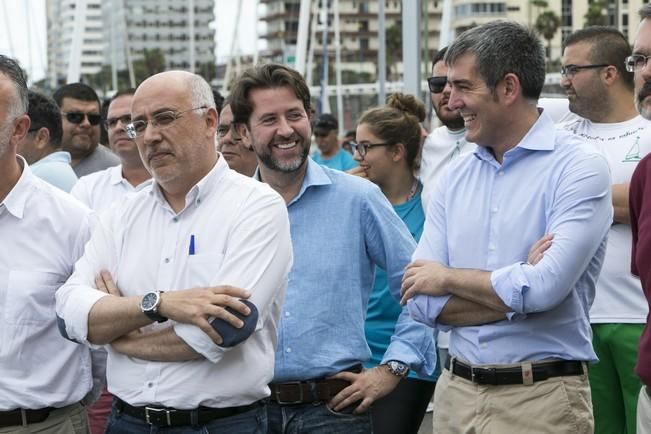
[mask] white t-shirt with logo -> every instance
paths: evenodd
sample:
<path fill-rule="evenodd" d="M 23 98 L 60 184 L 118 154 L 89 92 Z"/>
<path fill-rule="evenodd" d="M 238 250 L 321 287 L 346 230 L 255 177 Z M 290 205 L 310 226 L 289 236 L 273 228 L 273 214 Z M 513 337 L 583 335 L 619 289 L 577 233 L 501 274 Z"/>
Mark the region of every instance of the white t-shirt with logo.
<path fill-rule="evenodd" d="M 632 236 L 630 225 L 614 222 L 609 231 L 607 249 L 602 270 L 597 285 L 595 297 L 590 313 L 591 323 L 646 323 L 648 307 L 639 279 L 630 273 Z M 583 118 L 559 126 L 575 133 L 597 148 L 607 159 L 610 167 L 613 184 L 629 183 L 635 168 L 640 160 L 651 151 L 651 122 L 638 116 L 628 121 L 617 123 L 595 123 Z"/>

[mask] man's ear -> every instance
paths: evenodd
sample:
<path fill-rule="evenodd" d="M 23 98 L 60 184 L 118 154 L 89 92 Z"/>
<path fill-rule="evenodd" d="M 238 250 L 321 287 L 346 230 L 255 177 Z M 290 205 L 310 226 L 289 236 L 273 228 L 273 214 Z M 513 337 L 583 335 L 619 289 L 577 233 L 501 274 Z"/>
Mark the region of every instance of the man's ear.
<path fill-rule="evenodd" d="M 515 101 L 521 96 L 522 92 L 521 85 L 519 79 L 516 74 L 511 73 L 505 75 L 500 84 L 503 89 L 498 89 L 501 93 L 505 101 L 509 105 Z"/>
<path fill-rule="evenodd" d="M 27 114 L 22 115 L 17 117 L 13 122 L 13 130 L 12 134 L 10 138 L 10 144 L 15 147 L 24 139 L 28 132 L 31 121 Z"/>
<path fill-rule="evenodd" d="M 48 128 L 42 127 L 37 131 L 34 143 L 35 148 L 41 151 L 47 148 L 50 144 L 50 134 Z"/>
<path fill-rule="evenodd" d="M 252 138 L 248 127 L 246 123 L 242 122 L 235 124 L 235 128 L 243 143 L 248 149 L 252 149 Z"/>

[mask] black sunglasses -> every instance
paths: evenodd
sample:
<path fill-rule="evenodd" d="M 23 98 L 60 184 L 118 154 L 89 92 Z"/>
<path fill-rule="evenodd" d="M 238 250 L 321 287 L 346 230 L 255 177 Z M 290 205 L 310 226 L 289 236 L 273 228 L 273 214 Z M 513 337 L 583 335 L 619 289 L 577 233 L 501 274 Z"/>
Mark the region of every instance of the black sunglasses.
<path fill-rule="evenodd" d="M 75 124 L 81 124 L 86 116 L 90 124 L 94 126 L 98 125 L 101 121 L 101 115 L 98 113 L 69 112 L 68 112 L 62 112 L 68 122 Z"/>
<path fill-rule="evenodd" d="M 444 89 L 447 83 L 447 76 L 434 76 L 427 79 L 430 92 L 436 94 L 441 93 Z"/>

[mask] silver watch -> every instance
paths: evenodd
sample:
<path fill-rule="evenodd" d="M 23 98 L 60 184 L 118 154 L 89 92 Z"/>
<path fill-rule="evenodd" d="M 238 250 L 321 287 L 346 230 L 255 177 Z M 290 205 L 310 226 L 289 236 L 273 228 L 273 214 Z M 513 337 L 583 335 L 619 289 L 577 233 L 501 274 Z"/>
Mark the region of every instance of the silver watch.
<path fill-rule="evenodd" d="M 389 372 L 394 375 L 402 378 L 406 377 L 409 372 L 409 366 L 399 361 L 395 360 L 387 361 L 385 365 L 387 366 Z"/>

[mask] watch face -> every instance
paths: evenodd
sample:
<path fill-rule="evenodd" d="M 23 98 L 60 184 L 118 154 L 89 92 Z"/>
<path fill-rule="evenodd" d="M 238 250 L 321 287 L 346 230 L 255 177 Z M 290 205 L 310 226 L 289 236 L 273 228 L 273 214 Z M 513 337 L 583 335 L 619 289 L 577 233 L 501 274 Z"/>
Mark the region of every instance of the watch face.
<path fill-rule="evenodd" d="M 388 364 L 390 370 L 396 375 L 402 375 L 407 372 L 408 368 L 406 365 L 400 362 L 396 361 L 390 361 L 386 364 Z"/>
<path fill-rule="evenodd" d="M 158 294 L 154 292 L 151 292 L 146 294 L 143 298 L 141 302 L 141 306 L 144 311 L 148 311 L 152 310 L 155 306 L 157 302 L 158 298 Z"/>

